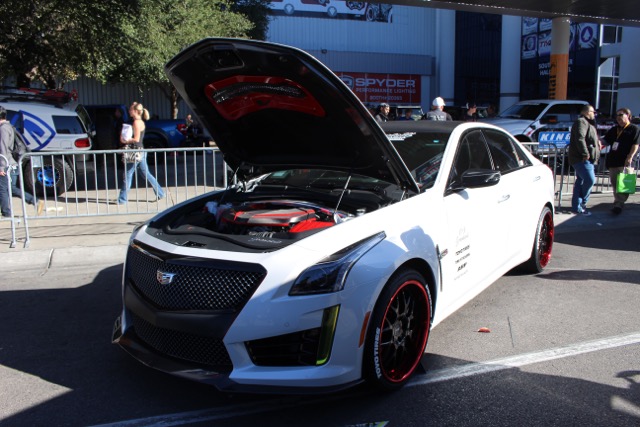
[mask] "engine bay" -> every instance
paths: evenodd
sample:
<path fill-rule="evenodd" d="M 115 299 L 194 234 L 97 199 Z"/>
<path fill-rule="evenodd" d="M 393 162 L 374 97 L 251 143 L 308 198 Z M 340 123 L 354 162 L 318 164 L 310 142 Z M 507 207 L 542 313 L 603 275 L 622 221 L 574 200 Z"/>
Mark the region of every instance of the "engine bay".
<path fill-rule="evenodd" d="M 334 212 L 325 207 L 297 201 L 285 200 L 267 200 L 256 202 L 244 202 L 235 204 L 231 203 L 219 205 L 216 201 L 205 204 L 205 209 L 212 217 L 209 226 L 216 231 L 224 234 L 257 236 L 262 237 L 292 237 L 283 235 L 283 233 L 295 234 L 317 229 L 329 227 L 350 218 L 350 214 L 339 211 Z"/>
<path fill-rule="evenodd" d="M 273 174 L 249 184 L 245 183 L 185 203 L 158 216 L 148 225 L 147 233 L 175 245 L 217 250 L 259 252 L 276 250 L 315 233 L 394 203 L 399 197 L 394 191 L 390 197 L 385 188 L 377 182 L 370 186 L 369 181 L 351 182 L 352 187 L 356 185 L 363 188 L 345 188 L 344 181 L 336 181 L 334 174 L 328 179 L 326 174 L 320 175 L 315 171 L 310 172 Z"/>

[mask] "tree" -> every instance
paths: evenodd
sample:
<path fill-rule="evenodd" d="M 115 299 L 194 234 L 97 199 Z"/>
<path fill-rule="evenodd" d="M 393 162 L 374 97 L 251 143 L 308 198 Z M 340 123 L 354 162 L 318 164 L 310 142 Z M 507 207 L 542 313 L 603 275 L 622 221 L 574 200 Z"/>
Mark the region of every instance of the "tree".
<path fill-rule="evenodd" d="M 29 87 L 34 80 L 52 89 L 62 88 L 66 82 L 82 75 L 94 78 L 104 83 L 131 82 L 141 87 L 158 86 L 171 102 L 173 118 L 177 116 L 178 95 L 163 71 L 166 62 L 187 46 L 207 36 L 230 37 L 248 37 L 264 39 L 268 23 L 269 2 L 265 0 L 105 0 L 2 0 L 0 4 L 0 30 L 4 37 L 0 44 L 0 75 L 14 75 L 19 86 Z"/>
<path fill-rule="evenodd" d="M 248 34 L 248 37 L 255 40 L 265 40 L 269 22 L 269 18 L 271 10 L 270 6 L 271 0 L 237 0 L 232 5 L 232 10 L 245 16 L 253 25 L 253 27 Z"/>
<path fill-rule="evenodd" d="M 172 117 L 176 119 L 178 108 L 178 94 L 169 81 L 164 72 L 164 65 L 174 56 L 185 48 L 199 40 L 208 36 L 229 37 L 246 37 L 253 27 L 252 23 L 243 15 L 233 11 L 232 4 L 226 0 L 139 0 L 135 18 L 122 24 L 126 40 L 123 44 L 120 64 L 112 69 L 105 78 L 110 82 L 133 82 L 143 87 L 153 85 L 159 87 L 167 97 L 171 104 Z"/>
<path fill-rule="evenodd" d="M 124 0 L 102 0 L 98 2 L 91 0 L 76 0 L 71 2 L 67 0 L 5 0 L 0 3 L 0 33 L 4 35 L 0 47 L 0 72 L 4 75 L 14 75 L 18 86 L 30 86 L 32 81 L 38 81 L 52 89 L 62 87 L 66 81 L 76 78 L 80 74 L 100 74 L 100 69 L 108 65 L 117 41 L 121 36 L 122 21 L 127 19 L 130 1 Z"/>

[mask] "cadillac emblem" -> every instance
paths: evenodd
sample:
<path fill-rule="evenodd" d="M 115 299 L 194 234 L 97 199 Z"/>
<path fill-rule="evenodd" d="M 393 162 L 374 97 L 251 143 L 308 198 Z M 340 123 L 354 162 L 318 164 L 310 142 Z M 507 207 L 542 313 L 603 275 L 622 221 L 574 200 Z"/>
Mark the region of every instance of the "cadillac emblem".
<path fill-rule="evenodd" d="M 175 273 L 163 272 L 162 270 L 158 269 L 156 273 L 156 278 L 159 284 L 164 285 L 169 285 L 173 282 L 174 278 L 178 275 Z"/>

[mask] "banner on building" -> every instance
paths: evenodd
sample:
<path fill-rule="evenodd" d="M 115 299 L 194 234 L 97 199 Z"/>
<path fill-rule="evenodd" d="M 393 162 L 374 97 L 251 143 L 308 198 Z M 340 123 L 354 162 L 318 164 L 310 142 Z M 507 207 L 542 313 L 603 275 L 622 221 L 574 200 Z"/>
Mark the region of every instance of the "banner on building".
<path fill-rule="evenodd" d="M 393 5 L 382 3 L 374 3 L 355 1 L 333 0 L 271 0 L 270 5 L 273 15 L 296 16 L 321 17 L 327 18 L 360 19 L 371 22 L 381 22 L 392 23 L 393 9 Z"/>
<path fill-rule="evenodd" d="M 396 104 L 421 104 L 421 75 L 393 74 L 366 73 L 356 72 L 335 72 L 358 97 L 364 104 L 374 104 L 385 102 Z"/>

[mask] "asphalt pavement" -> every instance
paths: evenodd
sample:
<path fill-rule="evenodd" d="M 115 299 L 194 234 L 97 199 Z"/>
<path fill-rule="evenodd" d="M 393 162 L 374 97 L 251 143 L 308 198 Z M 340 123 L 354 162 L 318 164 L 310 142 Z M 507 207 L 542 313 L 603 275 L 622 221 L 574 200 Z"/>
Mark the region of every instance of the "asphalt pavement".
<path fill-rule="evenodd" d="M 30 240 L 26 248 L 23 222 L 16 223 L 16 244 L 11 248 L 11 221 L 3 219 L 0 223 L 0 271 L 32 270 L 45 269 L 55 266 L 64 267 L 95 265 L 115 265 L 123 262 L 129 237 L 134 227 L 152 217 L 153 213 L 141 214 L 77 217 L 73 218 L 31 218 L 28 222 Z M 557 233 L 589 231 L 595 229 L 634 227 L 640 227 L 640 194 L 631 195 L 622 214 L 614 216 L 611 212 L 613 196 L 610 192 L 593 193 L 589 205 L 592 215 L 588 216 L 569 214 L 570 201 L 562 202 L 560 209 L 556 205 L 555 223 Z"/>

